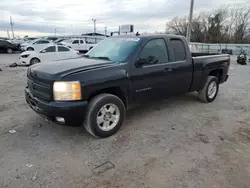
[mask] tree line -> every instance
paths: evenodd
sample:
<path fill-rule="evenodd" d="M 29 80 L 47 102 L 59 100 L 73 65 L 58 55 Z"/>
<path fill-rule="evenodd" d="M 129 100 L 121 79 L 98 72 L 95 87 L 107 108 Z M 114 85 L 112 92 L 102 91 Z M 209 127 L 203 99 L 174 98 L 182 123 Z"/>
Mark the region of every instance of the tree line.
<path fill-rule="evenodd" d="M 211 12 L 201 13 L 193 17 L 191 36 L 191 42 L 216 43 L 250 43 L 250 7 L 242 6 L 236 7 L 225 7 L 217 9 Z M 188 18 L 186 17 L 180 18 L 176 17 L 166 23 L 166 33 L 169 33 L 186 36 L 188 24 Z"/>

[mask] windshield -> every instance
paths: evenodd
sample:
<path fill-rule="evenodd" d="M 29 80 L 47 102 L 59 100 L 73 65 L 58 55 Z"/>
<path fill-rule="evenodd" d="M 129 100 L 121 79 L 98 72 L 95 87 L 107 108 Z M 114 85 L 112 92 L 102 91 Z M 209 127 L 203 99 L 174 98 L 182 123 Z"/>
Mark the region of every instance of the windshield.
<path fill-rule="evenodd" d="M 35 39 L 27 41 L 27 43 L 33 43 L 39 40 L 40 39 Z"/>
<path fill-rule="evenodd" d="M 60 42 L 70 43 L 75 39 L 66 39 Z"/>
<path fill-rule="evenodd" d="M 137 45 L 140 39 L 138 38 L 109 38 L 105 39 L 99 43 L 84 56 L 91 58 L 96 58 L 105 59 L 118 62 L 121 62 L 125 60 L 135 48 Z"/>

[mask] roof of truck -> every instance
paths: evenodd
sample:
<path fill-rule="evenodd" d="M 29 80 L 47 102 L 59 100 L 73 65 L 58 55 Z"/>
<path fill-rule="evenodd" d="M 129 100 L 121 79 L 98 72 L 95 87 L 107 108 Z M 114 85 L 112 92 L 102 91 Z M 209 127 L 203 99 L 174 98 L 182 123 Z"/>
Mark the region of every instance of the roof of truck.
<path fill-rule="evenodd" d="M 152 38 L 165 37 L 175 38 L 174 37 L 180 38 L 184 38 L 183 36 L 179 35 L 163 34 L 142 34 L 138 35 L 134 34 L 126 34 L 122 35 L 118 35 L 114 36 L 111 37 L 118 38 Z"/>

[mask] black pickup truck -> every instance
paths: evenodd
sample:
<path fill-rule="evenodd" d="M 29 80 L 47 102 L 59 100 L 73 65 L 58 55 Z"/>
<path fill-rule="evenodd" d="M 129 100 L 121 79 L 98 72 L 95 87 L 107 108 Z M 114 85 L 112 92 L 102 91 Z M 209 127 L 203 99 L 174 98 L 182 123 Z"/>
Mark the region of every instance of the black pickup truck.
<path fill-rule="evenodd" d="M 81 58 L 73 59 L 68 59 L 46 63 L 41 63 L 31 66 L 27 72 L 27 86 L 25 90 L 26 101 L 34 111 L 43 116 L 58 123 L 84 125 L 87 131 L 91 134 L 98 137 L 107 137 L 113 134 L 121 127 L 126 115 L 126 110 L 138 104 L 154 100 L 195 91 L 198 91 L 198 98 L 203 102 L 212 102 L 216 97 L 219 89 L 219 85 L 227 80 L 230 63 L 230 55 L 191 54 L 186 40 L 183 36 L 165 35 L 156 35 L 136 36 L 126 35 L 111 37 L 106 39 L 101 42 Z"/>

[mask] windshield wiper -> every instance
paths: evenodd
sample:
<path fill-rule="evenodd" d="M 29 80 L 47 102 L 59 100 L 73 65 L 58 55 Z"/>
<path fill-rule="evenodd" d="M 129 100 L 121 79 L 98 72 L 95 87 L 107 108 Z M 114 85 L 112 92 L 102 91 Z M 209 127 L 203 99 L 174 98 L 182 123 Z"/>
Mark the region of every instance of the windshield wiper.
<path fill-rule="evenodd" d="M 95 58 L 105 60 L 111 60 L 107 57 L 100 57 L 102 56 L 98 57 L 93 57 L 93 56 L 90 58 Z"/>
<path fill-rule="evenodd" d="M 85 54 L 82 56 L 85 57 L 90 58 L 90 56 Z"/>

